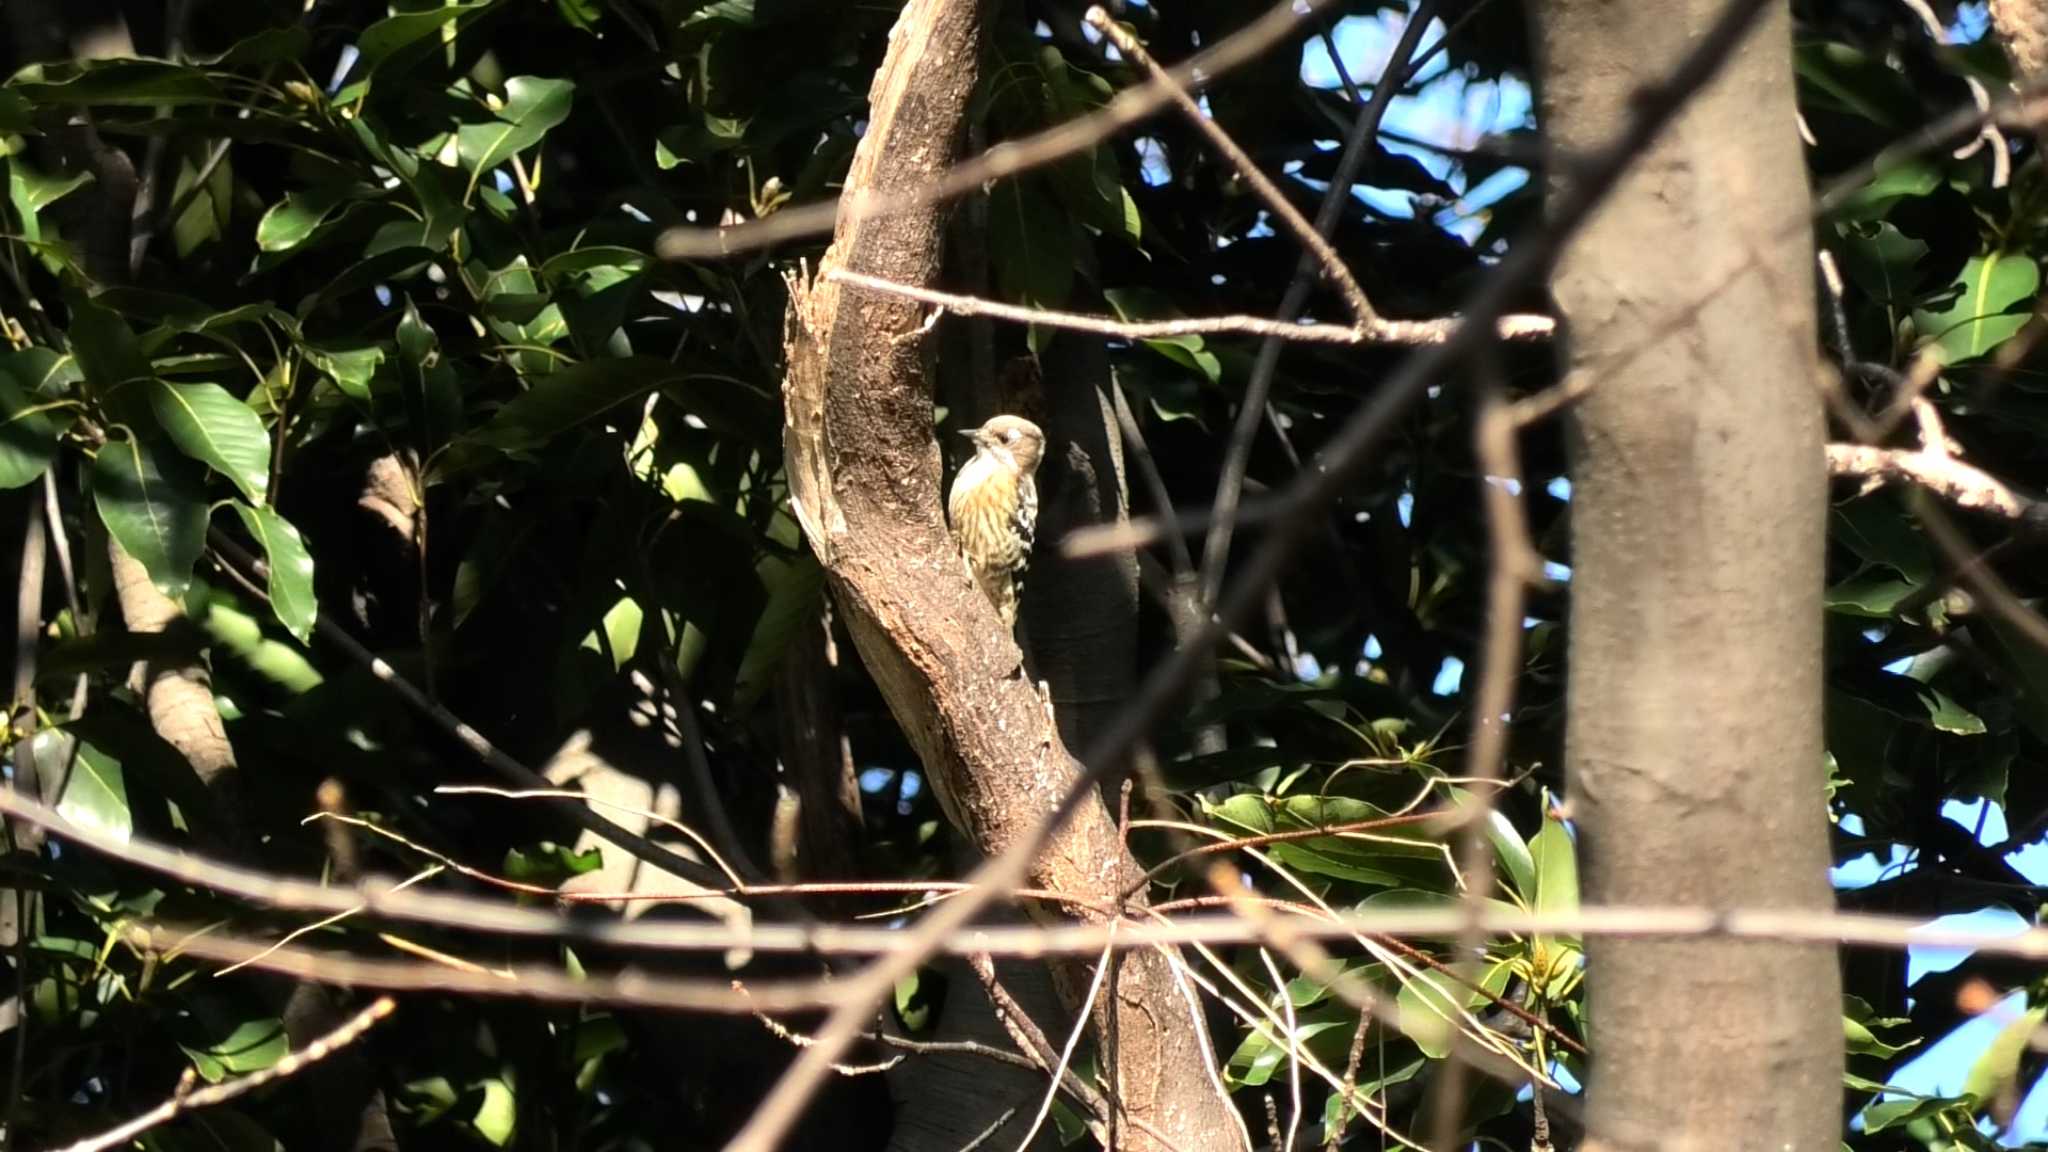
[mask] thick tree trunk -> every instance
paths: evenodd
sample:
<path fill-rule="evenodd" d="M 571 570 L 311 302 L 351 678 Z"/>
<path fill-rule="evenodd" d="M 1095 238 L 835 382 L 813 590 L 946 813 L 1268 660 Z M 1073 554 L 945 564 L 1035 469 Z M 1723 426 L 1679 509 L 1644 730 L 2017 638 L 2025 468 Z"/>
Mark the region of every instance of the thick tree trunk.
<path fill-rule="evenodd" d="M 843 289 L 829 277 L 839 268 L 915 284 L 930 284 L 940 268 L 943 210 L 922 209 L 870 219 L 844 212 L 816 280 L 793 278 L 786 338 L 785 446 L 792 498 L 861 657 L 915 749 L 949 818 L 985 853 L 996 854 L 1034 831 L 1076 781 L 1079 771 L 992 606 L 973 584 L 941 512 L 939 461 L 917 304 Z M 1188 1151 L 1246 1147 L 1248 1139 L 1216 1076 L 1209 1038 L 1166 953 L 1147 950 L 1119 956 L 1114 1004 L 1097 1003 L 1092 1015 L 1098 1037 L 1115 1021 L 1114 1084 L 1131 1118 L 1124 1147 L 1148 1150 L 1168 1145 Z M 869 122 L 845 184 L 845 202 L 927 184 L 954 161 L 981 59 L 982 6 L 957 0 L 913 0 L 892 32 L 890 50 L 873 84 Z M 1073 895 L 1088 916 L 1114 903 L 1120 879 L 1138 875 L 1103 804 L 1084 804 L 1033 863 L 1031 884 Z M 1076 965 L 1061 982 L 1069 989 L 1088 983 Z"/>
<path fill-rule="evenodd" d="M 1813 255 L 1802 225 L 1810 199 L 1795 126 L 1788 15 L 1777 8 L 1759 20 L 1748 42 L 1652 148 L 1562 258 L 1554 286 L 1571 331 L 1571 371 L 1599 379 L 1573 420 L 1573 566 L 1567 764 L 1590 902 L 1831 909 L 1821 744 L 1821 603 L 1825 502 L 1822 411 L 1814 382 Z M 1841 1137 L 1840 975 L 1828 946 L 1606 939 L 1587 942 L 1594 1059 L 1588 1110 L 1589 1145 L 1606 1148 L 1834 1150 Z M 1629 118 L 1637 89 L 1669 73 L 1724 6 L 1724 0 L 1548 0 L 1535 6 L 1543 64 L 1545 129 L 1563 157 L 1602 146 Z"/>

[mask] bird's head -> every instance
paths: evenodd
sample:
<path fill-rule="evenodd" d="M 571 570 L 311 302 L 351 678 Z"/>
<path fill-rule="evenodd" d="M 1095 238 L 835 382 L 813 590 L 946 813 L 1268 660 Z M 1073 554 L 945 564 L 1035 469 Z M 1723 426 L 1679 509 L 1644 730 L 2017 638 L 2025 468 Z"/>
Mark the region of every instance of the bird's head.
<path fill-rule="evenodd" d="M 1022 475 L 1031 475 L 1038 465 L 1044 450 L 1044 433 L 1035 423 L 1017 416 L 999 415 L 975 429 L 962 432 L 973 441 L 979 452 L 985 452 L 1010 460 Z"/>

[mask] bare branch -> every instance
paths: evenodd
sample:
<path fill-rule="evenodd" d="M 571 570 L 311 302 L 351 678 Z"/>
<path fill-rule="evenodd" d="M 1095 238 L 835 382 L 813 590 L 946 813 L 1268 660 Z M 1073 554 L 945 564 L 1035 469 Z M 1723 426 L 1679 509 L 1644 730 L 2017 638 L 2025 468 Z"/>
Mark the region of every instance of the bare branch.
<path fill-rule="evenodd" d="M 1882 448 L 1837 442 L 1826 447 L 1829 474 L 1840 477 L 1859 477 L 1916 484 L 1958 506 L 2029 524 L 2048 523 L 2048 513 L 2039 501 L 2019 495 L 1993 476 L 1944 452 Z"/>
<path fill-rule="evenodd" d="M 979 316 L 1100 334 L 1130 340 L 1160 339 L 1199 334 L 1236 334 L 1315 344 L 1413 346 L 1440 344 L 1448 340 L 1460 320 L 1455 317 L 1431 320 L 1395 320 L 1375 317 L 1358 326 L 1289 322 L 1239 314 L 1154 321 L 1125 321 L 1106 315 L 1067 312 L 1014 305 L 902 283 L 839 268 L 826 271 L 823 278 L 867 291 L 914 300 L 965 316 Z M 1555 332 L 1555 319 L 1542 315 L 1516 314 L 1501 317 L 1496 323 L 1499 338 L 1517 342 L 1549 339 Z"/>

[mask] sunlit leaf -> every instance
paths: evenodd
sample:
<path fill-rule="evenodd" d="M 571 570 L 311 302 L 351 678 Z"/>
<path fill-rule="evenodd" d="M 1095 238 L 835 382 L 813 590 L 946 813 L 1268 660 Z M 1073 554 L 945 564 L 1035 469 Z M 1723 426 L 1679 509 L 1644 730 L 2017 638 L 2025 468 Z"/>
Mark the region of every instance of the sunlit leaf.
<path fill-rule="evenodd" d="M 40 478 L 57 454 L 60 438 L 72 419 L 73 408 L 36 394 L 34 381 L 23 377 L 41 367 L 27 352 L 15 354 L 0 354 L 0 488 L 19 488 Z"/>
<path fill-rule="evenodd" d="M 463 126 L 457 130 L 458 153 L 463 167 L 475 173 L 486 171 L 537 144 L 545 134 L 568 117 L 575 86 L 570 80 L 515 76 L 506 81 L 506 99 L 493 120 Z"/>
<path fill-rule="evenodd" d="M 307 190 L 291 192 L 267 210 L 257 224 L 256 243 L 265 252 L 286 252 L 305 242 L 336 209 L 362 194 L 363 190 L 353 185 L 322 185 Z"/>
<path fill-rule="evenodd" d="M 199 483 L 186 464 L 132 437 L 108 439 L 94 458 L 92 480 L 95 503 L 104 524 L 125 552 L 141 563 L 158 589 L 171 598 L 181 597 L 190 581 L 192 569 L 204 549 L 208 514 Z"/>
<path fill-rule="evenodd" d="M 122 762 L 114 756 L 62 729 L 43 729 L 32 739 L 39 771 L 58 786 L 56 808 L 65 820 L 124 842 L 132 835 L 134 825 Z"/>
<path fill-rule="evenodd" d="M 253 506 L 237 501 L 234 506 L 246 529 L 262 548 L 267 559 L 267 590 L 273 611 L 281 624 L 302 643 L 309 640 L 318 612 L 313 583 L 314 563 L 298 530 L 269 506 Z"/>
<path fill-rule="evenodd" d="M 180 1043 L 199 1076 L 210 1083 L 217 1083 L 231 1076 L 244 1075 L 271 1067 L 290 1053 L 290 1048 L 282 1020 L 274 1017 L 259 1017 L 242 1021 L 218 1039 L 206 1044 Z"/>
<path fill-rule="evenodd" d="M 2041 282 L 2039 268 L 2031 254 L 1996 251 L 1967 261 L 1945 304 L 1924 306 L 1913 313 L 1914 323 L 1926 346 L 1931 348 L 1944 364 L 1954 364 L 1981 357 L 2018 332 L 2031 316 L 2030 306 Z"/>
<path fill-rule="evenodd" d="M 218 385 L 210 383 L 171 383 L 157 378 L 149 383 L 149 396 L 160 425 L 182 452 L 222 473 L 253 502 L 262 503 L 268 491 L 271 444 L 260 419 L 246 404 Z"/>

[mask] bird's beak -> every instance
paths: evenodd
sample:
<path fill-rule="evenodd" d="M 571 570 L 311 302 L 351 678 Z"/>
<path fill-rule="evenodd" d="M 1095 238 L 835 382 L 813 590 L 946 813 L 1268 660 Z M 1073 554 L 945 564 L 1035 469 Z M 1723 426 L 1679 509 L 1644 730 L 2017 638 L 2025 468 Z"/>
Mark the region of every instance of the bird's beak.
<path fill-rule="evenodd" d="M 980 442 L 980 429 L 965 429 L 958 430 L 958 434 L 969 439 L 978 445 Z"/>

